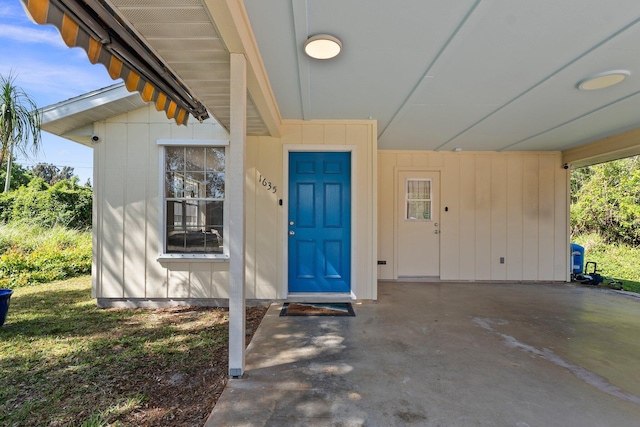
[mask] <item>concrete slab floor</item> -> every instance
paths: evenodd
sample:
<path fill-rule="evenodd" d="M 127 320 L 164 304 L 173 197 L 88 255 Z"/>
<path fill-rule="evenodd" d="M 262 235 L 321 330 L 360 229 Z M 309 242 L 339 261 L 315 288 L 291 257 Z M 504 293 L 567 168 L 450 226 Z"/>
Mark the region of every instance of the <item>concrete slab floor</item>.
<path fill-rule="evenodd" d="M 253 339 L 248 352 L 246 378 L 230 381 L 205 426 L 506 426 L 523 427 L 546 426 L 640 426 L 640 299 L 606 290 L 569 284 L 387 283 L 379 285 L 379 301 L 355 304 L 356 317 L 279 317 L 280 304 L 271 307 Z"/>

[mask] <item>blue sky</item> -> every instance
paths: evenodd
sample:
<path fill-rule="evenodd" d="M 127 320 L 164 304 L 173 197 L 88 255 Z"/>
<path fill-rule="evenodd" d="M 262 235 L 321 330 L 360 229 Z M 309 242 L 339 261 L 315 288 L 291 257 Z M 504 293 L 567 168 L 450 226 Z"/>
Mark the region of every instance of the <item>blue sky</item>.
<path fill-rule="evenodd" d="M 30 21 L 19 0 L 3 0 L 0 8 L 0 74 L 6 77 L 12 72 L 16 77 L 16 84 L 34 99 L 40 108 L 101 88 L 114 84 L 103 65 L 91 65 L 83 49 L 77 48 L 68 48 L 62 40 L 56 28 L 49 25 L 41 26 Z M 45 132 L 43 132 L 43 145 L 38 155 L 27 159 L 19 157 L 17 162 L 29 167 L 39 162 L 52 163 L 60 167 L 71 166 L 75 168 L 74 173 L 79 176 L 82 184 L 92 177 L 92 149 Z"/>

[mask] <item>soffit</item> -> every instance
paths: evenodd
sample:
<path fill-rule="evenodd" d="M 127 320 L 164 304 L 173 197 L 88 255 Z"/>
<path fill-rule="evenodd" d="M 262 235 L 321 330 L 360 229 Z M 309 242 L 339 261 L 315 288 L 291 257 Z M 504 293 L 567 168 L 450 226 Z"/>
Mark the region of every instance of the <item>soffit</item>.
<path fill-rule="evenodd" d="M 42 129 L 50 133 L 68 138 L 86 145 L 90 145 L 90 137 L 94 122 L 99 121 L 135 110 L 143 107 L 148 104 L 142 100 L 138 93 L 128 91 L 122 82 L 114 85 L 101 89 L 46 107 L 41 110 L 42 120 Z"/>
<path fill-rule="evenodd" d="M 138 35 L 168 66 L 208 109 L 221 125 L 228 129 L 230 124 L 230 55 L 202 0 L 108 0 L 114 9 L 126 20 Z M 248 93 L 247 114 L 247 135 L 267 135 L 268 131 L 251 97 Z"/>

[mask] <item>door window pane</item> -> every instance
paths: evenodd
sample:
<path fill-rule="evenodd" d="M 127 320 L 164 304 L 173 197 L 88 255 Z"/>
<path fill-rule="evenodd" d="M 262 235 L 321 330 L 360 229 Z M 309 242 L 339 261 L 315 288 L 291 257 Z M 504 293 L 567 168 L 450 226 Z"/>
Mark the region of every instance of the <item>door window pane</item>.
<path fill-rule="evenodd" d="M 432 214 L 432 181 L 429 179 L 406 179 L 406 192 L 405 196 L 406 204 L 406 214 L 405 219 L 410 221 L 427 220 L 431 220 Z"/>

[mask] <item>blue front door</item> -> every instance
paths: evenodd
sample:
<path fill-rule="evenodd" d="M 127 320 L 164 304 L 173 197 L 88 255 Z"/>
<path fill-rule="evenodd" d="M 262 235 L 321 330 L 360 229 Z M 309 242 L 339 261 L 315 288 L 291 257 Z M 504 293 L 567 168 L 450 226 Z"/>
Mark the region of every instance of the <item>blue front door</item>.
<path fill-rule="evenodd" d="M 290 152 L 289 159 L 288 280 L 289 292 L 350 292 L 351 249 L 351 152 Z"/>

